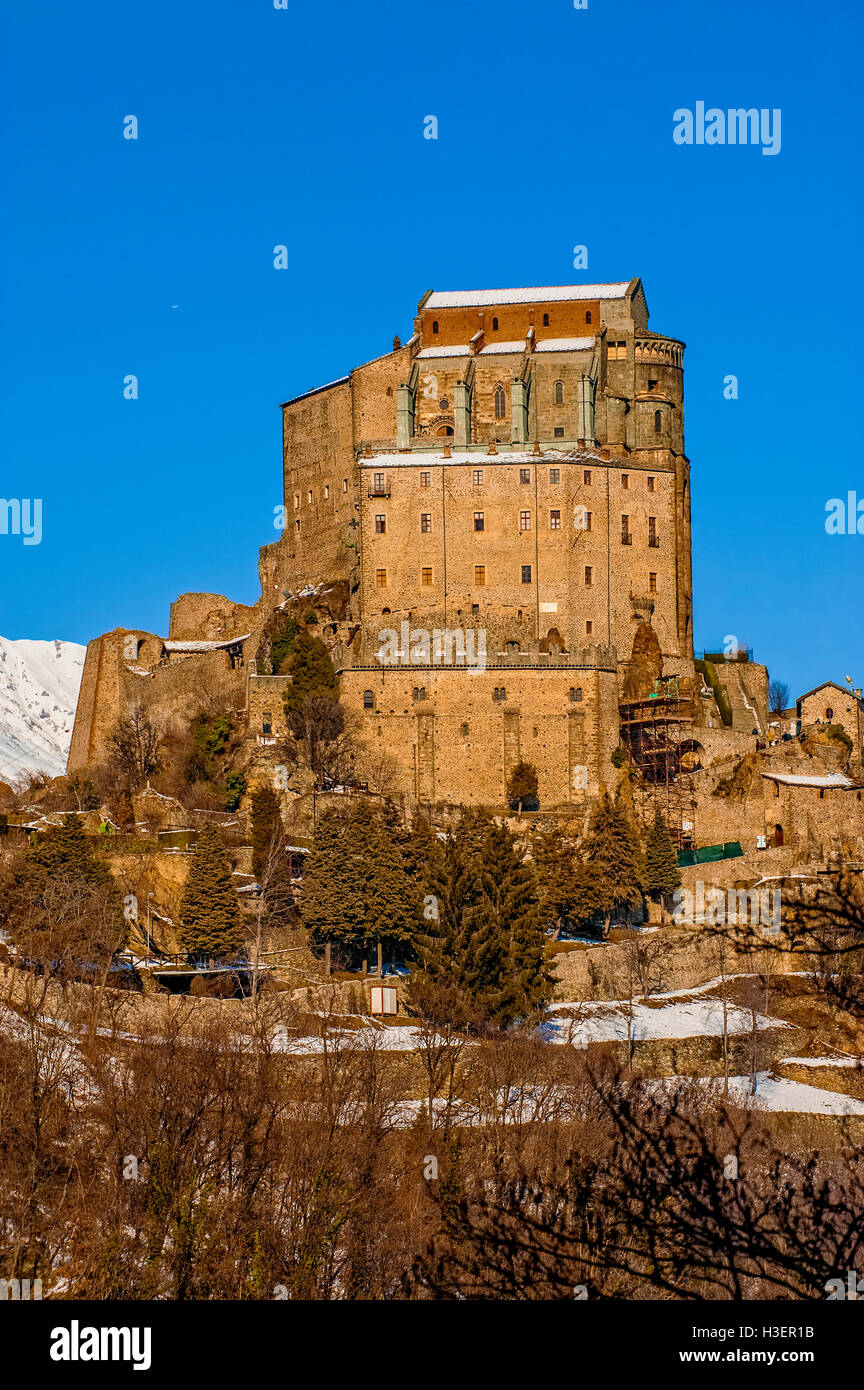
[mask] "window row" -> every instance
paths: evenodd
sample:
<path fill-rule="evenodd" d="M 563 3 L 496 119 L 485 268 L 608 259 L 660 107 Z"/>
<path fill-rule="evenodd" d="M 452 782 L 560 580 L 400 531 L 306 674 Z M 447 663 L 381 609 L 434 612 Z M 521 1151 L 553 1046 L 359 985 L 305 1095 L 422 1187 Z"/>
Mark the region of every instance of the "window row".
<path fill-rule="evenodd" d="M 478 564 L 474 566 L 474 586 L 479 588 L 487 585 L 487 566 Z M 422 567 L 420 571 L 420 581 L 422 587 L 431 587 L 433 583 L 433 567 Z M 388 571 L 382 568 L 376 570 L 376 586 L 383 588 L 388 587 Z M 521 582 L 527 584 L 532 582 L 532 565 L 522 565 L 521 570 Z M 593 566 L 587 565 L 584 568 L 584 586 L 593 587 Z M 657 572 L 649 572 L 649 592 L 657 593 Z"/>
<path fill-rule="evenodd" d="M 621 543 L 625 545 L 631 545 L 633 540 L 633 534 L 630 528 L 630 516 L 622 513 L 621 520 Z M 660 542 L 657 530 L 656 517 L 648 517 L 648 546 L 652 548 L 659 548 Z"/>
<path fill-rule="evenodd" d="M 369 688 L 363 692 L 363 709 L 368 710 L 375 710 L 375 692 Z M 491 698 L 494 703 L 501 703 L 507 701 L 507 689 L 503 687 L 494 687 Z M 571 703 L 581 702 L 583 698 L 583 692 L 581 687 L 570 687 L 568 698 Z M 425 687 L 413 687 L 412 697 L 414 701 L 421 702 L 427 700 L 427 692 Z M 463 721 L 460 726 L 460 736 L 466 739 L 469 735 L 469 725 Z"/>
<path fill-rule="evenodd" d="M 322 500 L 326 501 L 331 499 L 331 488 L 329 484 L 324 484 L 322 490 Z M 295 492 L 293 496 L 294 509 L 299 510 L 301 503 L 301 493 Z M 307 489 L 306 494 L 306 499 L 307 505 L 312 505 L 314 498 L 314 489 Z M 342 479 L 342 494 L 348 493 L 349 482 L 348 477 Z"/>
<path fill-rule="evenodd" d="M 561 530 L 561 509 L 549 509 L 549 530 Z M 432 530 L 432 513 L 420 513 L 420 534 L 430 534 Z M 475 532 L 485 532 L 485 511 L 475 511 L 473 515 L 473 528 Z M 375 533 L 379 535 L 387 534 L 387 514 L 375 514 Z M 522 510 L 519 515 L 520 519 L 520 531 L 530 531 L 532 514 L 530 510 Z M 592 514 L 583 510 L 579 529 L 592 530 Z M 299 520 L 296 525 L 300 525 Z"/>

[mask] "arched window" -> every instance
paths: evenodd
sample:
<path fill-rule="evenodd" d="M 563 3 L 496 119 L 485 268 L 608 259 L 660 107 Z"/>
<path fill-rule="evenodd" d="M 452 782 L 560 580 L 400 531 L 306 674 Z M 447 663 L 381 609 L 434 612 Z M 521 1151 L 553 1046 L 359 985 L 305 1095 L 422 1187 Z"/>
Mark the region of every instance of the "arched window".
<path fill-rule="evenodd" d="M 492 323 L 492 327 L 493 331 L 497 331 L 499 326 L 499 322 L 497 317 L 493 317 Z"/>
<path fill-rule="evenodd" d="M 374 694 L 372 690 L 365 690 L 363 696 L 363 709 L 374 709 Z"/>
<path fill-rule="evenodd" d="M 495 419 L 501 419 L 505 418 L 506 412 L 506 395 L 503 386 L 499 383 L 495 389 Z"/>
<path fill-rule="evenodd" d="M 825 717 L 828 722 L 830 722 L 833 720 L 834 714 L 833 708 L 829 707 L 825 711 Z"/>
<path fill-rule="evenodd" d="M 462 723 L 461 728 L 461 737 L 466 739 L 469 735 L 469 725 L 466 723 Z"/>
<path fill-rule="evenodd" d="M 555 404 L 563 404 L 564 400 L 564 386 L 563 381 L 555 381 L 554 388 L 554 398 Z"/>
<path fill-rule="evenodd" d="M 550 319 L 548 313 L 543 313 L 543 326 L 545 327 L 549 326 Z"/>
<path fill-rule="evenodd" d="M 654 429 L 655 433 L 660 433 L 662 429 L 662 413 L 659 409 L 654 412 Z"/>
<path fill-rule="evenodd" d="M 590 310 L 586 312 L 585 317 L 585 321 L 586 325 L 590 325 L 592 322 L 592 314 Z"/>
<path fill-rule="evenodd" d="M 433 334 L 438 334 L 439 328 L 438 321 L 433 321 L 432 330 Z"/>

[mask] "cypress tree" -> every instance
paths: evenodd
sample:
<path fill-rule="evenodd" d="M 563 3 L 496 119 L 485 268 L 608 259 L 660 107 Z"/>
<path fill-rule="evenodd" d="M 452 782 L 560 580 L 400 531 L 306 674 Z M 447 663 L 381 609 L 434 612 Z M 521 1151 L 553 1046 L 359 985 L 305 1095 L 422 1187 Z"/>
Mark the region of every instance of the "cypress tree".
<path fill-rule="evenodd" d="M 193 854 L 180 905 L 180 938 L 183 948 L 195 959 L 226 959 L 238 957 L 244 946 L 244 933 L 239 904 L 227 856 L 217 829 L 209 822 L 203 827 Z"/>
<path fill-rule="evenodd" d="M 655 902 L 659 902 L 662 898 L 671 895 L 681 885 L 681 875 L 678 867 L 677 852 L 671 840 L 665 819 L 658 808 L 655 812 L 654 820 L 646 837 L 643 876 L 643 889 Z"/>
<path fill-rule="evenodd" d="M 252 793 L 251 804 L 252 871 L 259 883 L 262 878 L 275 844 L 281 843 L 282 833 L 282 825 L 279 801 L 274 790 L 266 784 Z"/>

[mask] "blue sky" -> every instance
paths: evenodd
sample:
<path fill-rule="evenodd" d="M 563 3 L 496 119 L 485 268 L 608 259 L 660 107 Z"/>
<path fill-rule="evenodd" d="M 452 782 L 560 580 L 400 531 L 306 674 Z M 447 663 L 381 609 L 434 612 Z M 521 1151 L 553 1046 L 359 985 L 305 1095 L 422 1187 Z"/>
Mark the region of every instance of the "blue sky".
<path fill-rule="evenodd" d="M 798 694 L 826 678 L 864 680 L 864 535 L 827 536 L 825 501 L 864 487 L 857 427 L 862 8 L 858 0 L 730 0 L 721 6 L 687 0 L 592 0 L 578 12 L 570 0 L 393 5 L 231 3 L 5 3 L 3 121 L 7 154 L 4 225 L 1 497 L 43 499 L 42 544 L 0 534 L 0 634 L 84 641 L 117 625 L 165 631 L 170 600 L 185 590 L 214 590 L 248 602 L 258 597 L 257 547 L 273 539 L 272 512 L 280 500 L 280 401 L 388 350 L 395 332 L 405 337 L 424 290 L 643 278 L 654 328 L 686 340 L 685 423 L 692 468 L 696 648 L 713 647 L 733 633 Z M 755 147 L 675 145 L 672 112 L 702 101 L 710 106 L 782 109 L 782 150 L 772 158 Z M 573 271 L 572 247 L 588 245 L 588 271 Z M 423 116 L 438 116 L 439 140 L 423 140 Z M 123 116 L 139 118 L 139 140 L 123 140 Z M 289 270 L 273 270 L 274 245 L 288 246 Z M 126 375 L 138 376 L 139 399 L 123 400 Z M 723 399 L 728 374 L 739 378 L 739 399 Z"/>

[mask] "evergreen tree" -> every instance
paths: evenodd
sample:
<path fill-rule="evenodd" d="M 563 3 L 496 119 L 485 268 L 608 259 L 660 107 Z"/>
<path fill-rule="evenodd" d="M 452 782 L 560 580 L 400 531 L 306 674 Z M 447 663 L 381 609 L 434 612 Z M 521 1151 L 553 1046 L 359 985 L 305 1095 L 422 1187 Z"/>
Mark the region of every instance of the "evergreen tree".
<path fill-rule="evenodd" d="M 654 820 L 646 836 L 642 885 L 644 892 L 656 902 L 674 893 L 681 883 L 681 875 L 678 866 L 677 852 L 671 840 L 665 819 L 658 808 L 655 812 Z"/>
<path fill-rule="evenodd" d="M 251 802 L 252 871 L 256 878 L 260 882 L 275 845 L 281 843 L 283 831 L 279 800 L 274 790 L 267 784 L 252 792 Z"/>
<path fill-rule="evenodd" d="M 507 789 L 507 796 L 510 806 L 516 808 L 521 813 L 523 804 L 527 802 L 536 805 L 539 784 L 537 770 L 533 765 L 521 760 L 514 768 L 509 779 Z"/>
<path fill-rule="evenodd" d="M 586 857 L 589 868 L 584 878 L 586 897 L 593 896 L 596 902 L 596 910 L 604 915 L 604 935 L 608 934 L 612 916 L 641 906 L 642 896 L 638 839 L 631 821 L 620 801 L 613 802 L 608 793 L 604 791 L 592 818 L 586 850 Z"/>
<path fill-rule="evenodd" d="M 307 629 L 302 629 L 295 638 L 288 668 L 292 679 L 285 696 L 285 708 L 287 713 L 302 715 L 309 701 L 314 698 L 325 697 L 335 700 L 338 694 L 338 682 L 335 670 L 326 647 L 321 639 L 310 634 Z"/>
<path fill-rule="evenodd" d="M 183 947 L 193 959 L 234 959 L 241 953 L 244 945 L 244 934 L 239 903 L 228 859 L 217 829 L 211 822 L 203 827 L 193 854 L 180 905 L 180 939 Z"/>
<path fill-rule="evenodd" d="M 581 918 L 583 908 L 577 871 L 577 844 L 572 835 L 556 823 L 538 827 L 531 838 L 531 854 L 536 867 L 539 899 L 544 921 L 548 928 L 561 928 Z"/>

